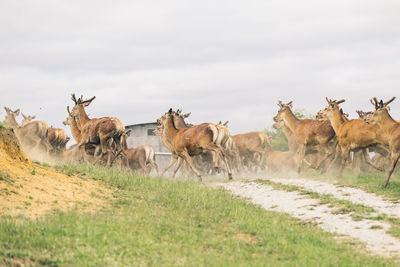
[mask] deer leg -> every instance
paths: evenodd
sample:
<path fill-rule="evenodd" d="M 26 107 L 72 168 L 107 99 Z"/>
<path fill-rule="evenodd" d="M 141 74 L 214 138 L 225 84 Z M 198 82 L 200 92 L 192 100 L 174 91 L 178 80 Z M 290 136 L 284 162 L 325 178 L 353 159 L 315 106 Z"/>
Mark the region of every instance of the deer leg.
<path fill-rule="evenodd" d="M 182 165 L 184 161 L 183 158 L 179 157 L 175 159 L 173 163 L 175 163 L 177 160 L 177 163 L 175 167 L 173 172 L 172 179 L 175 179 L 175 176 L 177 172 Z"/>
<path fill-rule="evenodd" d="M 157 175 L 158 176 L 159 175 L 159 171 L 158 166 L 155 160 L 155 155 L 153 155 L 153 158 L 151 160 L 151 164 L 153 168 L 155 168 Z"/>
<path fill-rule="evenodd" d="M 181 154 L 184 159 L 195 174 L 198 177 L 199 181 L 202 181 L 201 175 L 200 174 L 196 168 L 194 167 L 193 162 L 190 156 L 186 150 L 185 150 L 181 152 Z"/>
<path fill-rule="evenodd" d="M 164 175 L 169 168 L 178 161 L 178 156 L 174 154 L 171 155 L 171 159 L 170 161 L 161 174 L 161 176 L 165 176 Z"/>
<path fill-rule="evenodd" d="M 380 171 L 384 171 L 385 170 L 381 168 L 373 163 L 369 157 L 368 152 L 367 154 L 367 149 L 363 149 L 362 151 L 365 160 L 367 164 Z"/>
<path fill-rule="evenodd" d="M 322 145 L 323 155 L 317 163 L 316 165 L 316 169 L 320 169 L 322 164 L 329 158 L 334 154 L 327 145 L 324 145 L 323 147 Z M 321 174 L 325 172 L 327 168 L 324 168 L 320 170 Z"/>
<path fill-rule="evenodd" d="M 82 142 L 78 144 L 78 148 L 80 156 L 86 164 L 90 164 L 90 162 L 87 157 L 88 156 L 85 149 L 86 142 L 84 142 L 80 141 Z"/>
<path fill-rule="evenodd" d="M 339 172 L 339 177 L 342 177 L 343 175 L 343 171 L 346 165 L 347 160 L 348 161 L 350 154 L 350 150 L 347 148 L 342 148 L 342 157 L 341 164 Z"/>
<path fill-rule="evenodd" d="M 303 163 L 305 155 L 305 152 L 306 148 L 304 144 L 300 144 L 297 153 L 298 158 L 297 167 L 297 173 L 300 173 L 301 171 L 301 170 Z"/>
<path fill-rule="evenodd" d="M 393 155 L 392 153 L 391 158 L 391 162 L 389 171 L 387 175 L 387 177 L 383 185 L 381 186 L 384 188 L 388 185 L 390 178 L 393 172 L 400 157 L 400 154 L 396 153 L 398 154 Z"/>
<path fill-rule="evenodd" d="M 229 163 L 229 161 L 224 151 L 221 150 L 220 153 L 225 164 L 226 170 L 227 168 L 228 175 L 228 179 L 231 180 L 232 180 L 232 171 L 231 167 Z"/>

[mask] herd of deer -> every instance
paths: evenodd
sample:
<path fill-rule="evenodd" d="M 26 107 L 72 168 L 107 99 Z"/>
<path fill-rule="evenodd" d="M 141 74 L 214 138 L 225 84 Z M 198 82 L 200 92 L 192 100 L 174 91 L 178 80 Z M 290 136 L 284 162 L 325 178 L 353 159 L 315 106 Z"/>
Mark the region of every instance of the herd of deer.
<path fill-rule="evenodd" d="M 300 173 L 304 168 L 314 168 L 323 173 L 336 164 L 341 177 L 345 167 L 351 162 L 361 161 L 378 170 L 383 171 L 389 165 L 387 177 L 382 187 L 386 187 L 400 157 L 400 123 L 389 116 L 389 105 L 395 97 L 386 102 L 379 101 L 375 98 L 370 100 L 375 109 L 370 112 L 357 111 L 360 119 L 349 119 L 339 106 L 345 99 L 337 101 L 326 98 L 328 104 L 324 110 L 319 111 L 315 119 L 298 119 L 292 111 L 292 102 L 285 104 L 279 101 L 279 109 L 274 119 L 274 128 L 281 128 L 288 141 L 289 151 L 272 151 L 267 135 L 261 132 L 252 132 L 230 136 L 226 123 L 204 123 L 197 125 L 186 124 L 185 120 L 190 114 L 182 114 L 181 110 L 170 110 L 157 119 L 158 126 L 154 134 L 160 136 L 163 143 L 171 152 L 171 160 L 162 173 L 162 176 L 174 163 L 173 178 L 183 165 L 186 170 L 190 169 L 201 181 L 203 175 L 221 170 L 222 161 L 229 178 L 232 179 L 232 172 L 267 170 L 271 172 L 286 170 L 295 170 Z M 72 109 L 67 106 L 68 116 L 63 123 L 70 126 L 71 132 L 77 144 L 74 148 L 65 149 L 69 138 L 64 130 L 47 126 L 45 122 L 32 120 L 36 117 L 23 115 L 23 123 L 17 124 L 16 117 L 21 113 L 19 109 L 13 111 L 5 106 L 7 114 L 4 122 L 12 127 L 22 146 L 28 149 L 41 149 L 51 154 L 92 164 L 103 161 L 108 167 L 115 162 L 135 170 L 140 170 L 148 174 L 154 168 L 158 175 L 158 167 L 156 163 L 154 150 L 149 145 L 136 148 L 128 148 L 126 139 L 129 135 L 121 121 L 115 117 L 89 118 L 85 109 L 96 97 L 84 101 L 82 96 L 78 99 L 73 93 L 72 98 L 74 105 Z M 368 153 L 373 151 L 375 155 L 372 161 Z"/>

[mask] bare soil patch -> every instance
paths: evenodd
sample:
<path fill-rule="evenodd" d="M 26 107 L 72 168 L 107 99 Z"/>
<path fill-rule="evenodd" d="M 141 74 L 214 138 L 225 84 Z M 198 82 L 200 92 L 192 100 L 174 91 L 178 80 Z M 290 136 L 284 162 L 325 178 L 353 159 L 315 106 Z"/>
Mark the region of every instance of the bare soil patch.
<path fill-rule="evenodd" d="M 0 215 L 23 215 L 32 218 L 36 218 L 45 214 L 54 209 L 65 210 L 76 208 L 83 212 L 93 212 L 107 206 L 112 196 L 112 192 L 110 188 L 96 181 L 89 179 L 85 180 L 78 177 L 66 175 L 58 172 L 54 168 L 44 166 L 31 162 L 21 148 L 16 137 L 11 130 L 0 128 Z"/>

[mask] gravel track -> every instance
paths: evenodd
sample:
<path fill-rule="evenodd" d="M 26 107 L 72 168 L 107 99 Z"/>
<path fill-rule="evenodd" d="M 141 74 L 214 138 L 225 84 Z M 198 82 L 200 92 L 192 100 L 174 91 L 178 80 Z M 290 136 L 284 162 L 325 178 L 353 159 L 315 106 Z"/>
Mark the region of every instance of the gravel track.
<path fill-rule="evenodd" d="M 319 200 L 310 198 L 300 192 L 296 191 L 289 192 L 281 190 L 276 190 L 272 186 L 260 184 L 253 182 L 240 182 L 237 181 L 228 183 L 216 183 L 212 185 L 224 187 L 235 195 L 247 198 L 253 203 L 259 205 L 265 209 L 280 212 L 286 213 L 301 220 L 317 225 L 327 232 L 334 233 L 354 238 L 365 244 L 366 249 L 376 254 L 391 257 L 400 258 L 400 240 L 386 233 L 390 226 L 387 222 L 369 220 L 353 221 L 349 214 L 334 214 L 335 208 L 319 204 Z M 356 202 L 368 206 L 373 202 L 362 202 L 364 197 L 368 198 L 370 194 L 360 190 L 351 188 L 337 187 L 327 184 L 308 180 L 296 181 L 301 179 L 291 180 L 271 179 L 271 181 L 302 186 L 311 191 L 326 194 L 331 194 L 338 198 L 344 199 L 349 194 L 359 195 L 359 197 L 347 198 L 347 200 L 360 202 Z M 373 206 L 380 211 L 394 212 L 393 206 L 389 206 L 389 203 L 381 199 L 378 205 Z M 327 189 L 337 190 L 335 195 Z M 375 195 L 377 201 L 380 198 Z"/>
<path fill-rule="evenodd" d="M 347 200 L 355 204 L 360 204 L 371 207 L 380 213 L 383 213 L 392 217 L 400 218 L 400 204 L 395 203 L 385 200 L 381 197 L 373 193 L 368 193 L 362 190 L 350 187 L 337 186 L 333 184 L 312 180 L 294 178 L 292 179 L 287 179 L 275 178 L 273 179 L 268 179 L 270 181 L 287 185 L 293 185 L 301 187 L 310 191 L 316 192 L 322 194 L 329 194 L 338 199 Z"/>

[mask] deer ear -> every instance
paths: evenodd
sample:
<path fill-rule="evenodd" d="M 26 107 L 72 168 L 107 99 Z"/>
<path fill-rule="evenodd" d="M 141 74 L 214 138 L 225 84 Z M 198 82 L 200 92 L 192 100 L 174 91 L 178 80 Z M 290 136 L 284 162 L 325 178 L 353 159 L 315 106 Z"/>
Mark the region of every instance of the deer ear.
<path fill-rule="evenodd" d="M 15 111 L 14 112 L 18 117 L 20 113 L 20 109 L 18 109 Z"/>
<path fill-rule="evenodd" d="M 27 117 L 27 116 L 22 113 L 21 113 L 24 119 L 28 118 Z"/>
<path fill-rule="evenodd" d="M 125 131 L 125 134 L 128 136 L 130 136 L 132 130 L 130 129 L 129 129 Z"/>
<path fill-rule="evenodd" d="M 190 116 L 191 114 L 191 112 L 188 113 L 183 115 L 184 118 L 186 118 Z"/>
<path fill-rule="evenodd" d="M 32 115 L 32 120 L 36 118 L 36 115 L 34 115 L 33 117 Z"/>
<path fill-rule="evenodd" d="M 170 114 L 172 114 L 173 111 L 171 107 L 168 112 Z"/>

